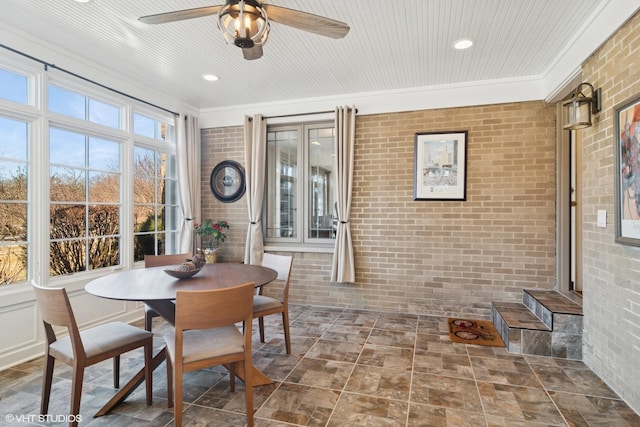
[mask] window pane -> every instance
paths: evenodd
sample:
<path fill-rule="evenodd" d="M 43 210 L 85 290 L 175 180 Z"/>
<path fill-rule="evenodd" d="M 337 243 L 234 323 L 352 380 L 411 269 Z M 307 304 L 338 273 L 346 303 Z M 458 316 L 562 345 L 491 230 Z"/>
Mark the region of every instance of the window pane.
<path fill-rule="evenodd" d="M 86 199 L 85 174 L 84 170 L 78 169 L 52 166 L 50 176 L 50 199 L 53 201 L 63 201 L 84 203 Z"/>
<path fill-rule="evenodd" d="M 0 286 L 15 283 L 27 282 L 27 244 L 21 245 L 0 246 Z"/>
<path fill-rule="evenodd" d="M 151 118 L 142 115 L 134 112 L 133 126 L 133 130 L 135 134 L 151 138 L 155 138 L 155 131 L 156 121 Z"/>
<path fill-rule="evenodd" d="M 6 200 L 27 201 L 27 165 L 23 162 L 0 161 L 0 200 Z"/>
<path fill-rule="evenodd" d="M 86 270 L 86 245 L 84 240 L 67 240 L 63 241 L 50 242 L 50 275 L 55 276 L 69 274 Z"/>
<path fill-rule="evenodd" d="M 0 97 L 11 101 L 26 104 L 28 103 L 28 77 L 1 69 L 0 69 Z"/>
<path fill-rule="evenodd" d="M 134 231 L 139 232 L 146 232 L 155 230 L 155 207 L 152 205 L 145 206 L 139 205 L 134 206 Z"/>
<path fill-rule="evenodd" d="M 308 238 L 335 238 L 334 210 L 335 198 L 335 175 L 333 171 L 334 154 L 333 149 L 333 128 L 321 128 L 319 129 L 310 129 L 308 133 L 308 143 L 309 161 L 307 175 L 309 182 L 308 189 L 309 193 L 307 210 L 309 227 L 308 232 Z"/>
<path fill-rule="evenodd" d="M 65 239 L 85 236 L 86 213 L 84 205 L 64 205 L 52 204 L 50 208 L 50 239 Z"/>
<path fill-rule="evenodd" d="M 89 99 L 89 121 L 116 129 L 120 127 L 120 108 L 94 99 Z"/>
<path fill-rule="evenodd" d="M 68 116 L 84 120 L 86 119 L 86 97 L 80 94 L 67 90 L 55 85 L 49 85 L 48 98 L 48 106 L 49 110 L 55 112 Z"/>
<path fill-rule="evenodd" d="M 155 245 L 155 234 L 149 233 L 144 234 L 139 234 L 134 236 L 134 262 L 140 261 L 144 261 L 144 255 L 149 254 L 154 254 L 158 253 L 161 254 L 164 252 L 156 252 Z"/>
<path fill-rule="evenodd" d="M 118 171 L 120 162 L 120 144 L 114 141 L 91 137 L 89 139 L 89 168 L 107 171 Z"/>
<path fill-rule="evenodd" d="M 50 128 L 50 162 L 55 164 L 79 167 L 86 167 L 86 138 L 84 135 L 77 133 L 54 128 Z"/>
<path fill-rule="evenodd" d="M 119 220 L 120 210 L 118 205 L 95 205 L 89 207 L 89 236 L 110 236 L 119 234 Z"/>
<path fill-rule="evenodd" d="M 28 124 L 25 122 L 0 117 L 0 157 L 18 160 L 27 160 L 28 150 Z"/>
<path fill-rule="evenodd" d="M 274 190 L 267 192 L 267 237 L 285 237 L 294 238 L 298 236 L 296 220 L 296 197 L 298 173 L 297 167 L 298 149 L 298 131 L 285 131 L 268 132 L 267 140 L 267 161 L 268 167 L 267 188 Z"/>
<path fill-rule="evenodd" d="M 28 237 L 28 181 L 28 123 L 11 119 L 0 117 L 0 158 L 4 158 L 0 162 L 0 285 L 18 283 L 27 281 L 28 247 L 27 243 Z M 5 82 L 6 73 L 0 73 L 0 88 Z"/>
<path fill-rule="evenodd" d="M 89 172 L 89 202 L 106 202 L 117 203 L 119 202 L 120 188 L 120 176 L 117 174 L 113 174 L 97 172 Z"/>
<path fill-rule="evenodd" d="M 112 237 L 110 238 L 105 238 L 89 239 L 89 255 L 90 263 L 89 268 L 90 270 L 119 265 L 120 261 L 119 240 L 120 239 Z"/>

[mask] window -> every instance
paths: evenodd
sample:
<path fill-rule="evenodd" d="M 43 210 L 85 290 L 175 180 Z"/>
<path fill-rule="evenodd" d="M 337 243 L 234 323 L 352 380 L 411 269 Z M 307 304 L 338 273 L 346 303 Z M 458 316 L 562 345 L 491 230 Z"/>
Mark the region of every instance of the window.
<path fill-rule="evenodd" d="M 324 122 L 290 125 L 269 126 L 267 132 L 267 173 L 265 203 L 265 241 L 269 243 L 320 245 L 324 244 L 332 244 L 335 237 L 337 217 L 335 211 L 336 189 L 336 177 L 334 171 L 334 122 Z"/>
<path fill-rule="evenodd" d="M 49 110 L 64 115 L 117 129 L 120 128 L 120 108 L 110 104 L 69 90 L 56 85 L 49 85 Z"/>
<path fill-rule="evenodd" d="M 134 147 L 134 261 L 142 261 L 145 254 L 160 254 L 171 253 L 173 248 L 178 248 L 179 228 L 179 212 L 177 180 L 175 155 L 164 153 L 158 150 L 139 147 Z"/>
<path fill-rule="evenodd" d="M 128 266 L 143 259 L 144 254 L 175 253 L 178 247 L 178 228 L 181 222 L 175 156 L 175 132 L 173 116 L 73 78 L 49 73 L 41 67 L 0 57 L 0 289 L 9 289 L 9 285 L 26 284 L 33 276 L 52 283 L 70 283 L 76 280 L 61 278 L 116 266 Z M 40 102 L 40 94 L 45 93 L 46 102 Z"/>
<path fill-rule="evenodd" d="M 50 145 L 50 251 L 49 255 L 50 273 L 54 276 L 112 266 L 120 264 L 121 181 L 120 142 L 97 137 L 87 134 L 51 127 L 49 135 Z"/>
<path fill-rule="evenodd" d="M 28 224 L 28 187 L 27 183 L 28 173 L 28 155 L 29 123 L 0 116 L 0 286 L 27 281 L 28 234 L 27 230 Z"/>

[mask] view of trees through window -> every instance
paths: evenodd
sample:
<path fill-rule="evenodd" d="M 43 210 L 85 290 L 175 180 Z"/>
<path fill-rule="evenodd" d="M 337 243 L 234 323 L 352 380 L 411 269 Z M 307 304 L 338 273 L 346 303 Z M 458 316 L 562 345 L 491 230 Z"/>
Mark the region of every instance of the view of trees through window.
<path fill-rule="evenodd" d="M 133 262 L 142 260 L 145 254 L 161 254 L 174 251 L 178 242 L 179 208 L 175 154 L 175 132 L 173 119 L 135 111 L 127 101 L 109 96 L 102 97 L 95 89 L 89 95 L 58 82 L 48 84 L 48 102 L 42 108 L 34 101 L 40 79 L 0 66 L 0 117 L 0 285 L 27 282 L 32 276 L 30 258 L 49 254 L 48 271 L 41 272 L 54 277 L 120 265 L 124 253 L 132 254 Z M 33 132 L 35 120 L 46 118 L 46 133 Z M 34 247 L 32 241 L 48 237 L 48 246 Z M 47 225 L 49 230 L 45 236 L 41 225 Z M 123 240 L 124 231 L 134 234 Z M 132 165 L 126 172 L 123 165 Z M 46 111 L 53 113 L 47 119 Z"/>

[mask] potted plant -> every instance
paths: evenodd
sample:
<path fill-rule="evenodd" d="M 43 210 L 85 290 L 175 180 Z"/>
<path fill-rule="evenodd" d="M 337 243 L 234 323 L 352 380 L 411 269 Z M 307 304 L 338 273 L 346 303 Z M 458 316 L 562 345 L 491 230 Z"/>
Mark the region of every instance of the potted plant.
<path fill-rule="evenodd" d="M 201 249 L 204 253 L 206 261 L 210 263 L 216 262 L 217 253 L 220 247 L 220 243 L 225 241 L 226 237 L 224 230 L 229 228 L 227 221 L 219 221 L 214 223 L 210 220 L 206 220 L 199 224 L 194 224 L 194 231 L 200 236 L 202 245 Z"/>

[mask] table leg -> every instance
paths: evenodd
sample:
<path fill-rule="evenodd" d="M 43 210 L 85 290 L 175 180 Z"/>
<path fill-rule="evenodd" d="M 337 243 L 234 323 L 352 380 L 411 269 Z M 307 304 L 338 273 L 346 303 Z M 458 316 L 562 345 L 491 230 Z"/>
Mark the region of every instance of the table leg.
<path fill-rule="evenodd" d="M 128 397 L 144 380 L 144 367 L 108 401 L 93 417 L 99 417 L 104 415 Z M 166 350 L 164 346 L 152 359 L 152 370 L 154 370 L 166 359 Z"/>

